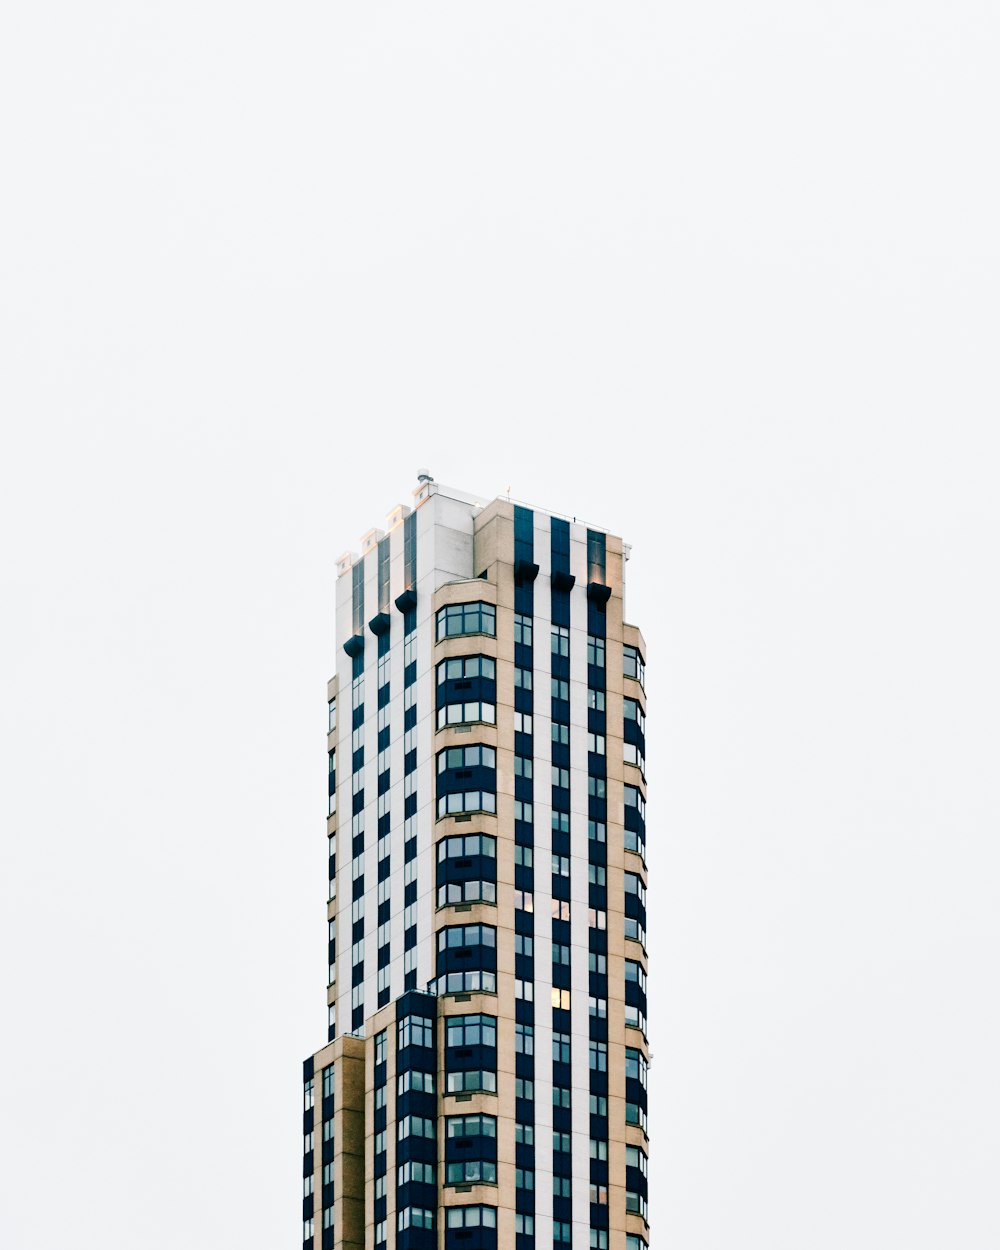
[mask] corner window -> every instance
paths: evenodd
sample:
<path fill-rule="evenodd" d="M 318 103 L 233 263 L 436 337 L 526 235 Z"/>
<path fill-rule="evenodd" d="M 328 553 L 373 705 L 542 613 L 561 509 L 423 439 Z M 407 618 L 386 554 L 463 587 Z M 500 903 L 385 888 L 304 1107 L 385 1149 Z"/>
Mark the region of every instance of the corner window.
<path fill-rule="evenodd" d="M 482 602 L 461 604 L 452 605 L 439 609 L 436 620 L 436 637 L 438 641 L 451 637 L 476 634 L 496 635 L 496 610 L 493 605 Z"/>

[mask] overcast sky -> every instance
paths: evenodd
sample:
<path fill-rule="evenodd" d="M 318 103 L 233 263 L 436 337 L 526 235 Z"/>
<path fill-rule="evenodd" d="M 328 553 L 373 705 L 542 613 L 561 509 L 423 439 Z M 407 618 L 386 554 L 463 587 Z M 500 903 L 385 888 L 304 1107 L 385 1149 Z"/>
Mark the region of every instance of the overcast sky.
<path fill-rule="evenodd" d="M 418 469 L 487 498 L 500 493 L 601 524 L 633 544 L 627 612 L 649 640 L 653 1250 L 994 1250 L 1000 1242 L 1000 1109 L 997 490 L 1000 10 L 987 0 L 701 0 L 697 3 L 269 3 L 40 0 L 6 6 L 0 21 L 0 522 L 3 536 L 0 1175 L 3 1250 L 279 1250 L 300 1237 L 300 1061 L 325 1039 L 325 681 L 334 669 L 334 559 L 411 492 Z"/>

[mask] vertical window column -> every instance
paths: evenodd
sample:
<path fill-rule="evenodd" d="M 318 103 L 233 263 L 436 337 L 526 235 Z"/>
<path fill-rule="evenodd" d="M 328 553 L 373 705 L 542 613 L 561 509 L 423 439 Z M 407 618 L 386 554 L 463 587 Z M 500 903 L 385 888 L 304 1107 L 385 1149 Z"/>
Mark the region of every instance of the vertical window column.
<path fill-rule="evenodd" d="M 417 714 L 416 695 L 417 661 L 416 608 L 410 608 L 404 615 L 403 679 L 404 683 L 404 984 L 404 991 L 416 990 L 417 972 L 417 892 L 416 869 L 417 839 Z"/>
<path fill-rule="evenodd" d="M 588 897 L 589 1014 L 590 1172 L 590 1243 L 593 1248 L 607 1246 L 609 1225 L 608 1194 L 609 1189 L 607 1096 L 608 1090 L 607 957 L 607 825 L 606 599 L 588 594 L 587 679 L 588 783 Z M 588 530 L 588 582 L 603 584 L 605 576 L 605 536 Z"/>
<path fill-rule="evenodd" d="M 514 557 L 515 563 L 514 618 L 515 882 L 515 1180 L 515 1250 L 533 1250 L 535 1201 L 534 1088 L 535 1065 L 534 1054 L 534 844 L 533 627 L 534 605 L 534 519 L 532 510 L 514 506 Z"/>
<path fill-rule="evenodd" d="M 361 1028 L 364 1022 L 364 891 L 365 775 L 364 771 L 365 693 L 364 656 L 362 652 L 352 657 L 352 748 L 351 881 L 352 930 L 351 935 L 351 1029 L 355 1031 Z"/>
<path fill-rule="evenodd" d="M 572 1095 L 570 990 L 571 984 L 570 868 L 571 844 L 570 818 L 571 772 L 570 737 L 570 590 L 574 581 L 570 572 L 570 544 L 569 523 L 553 517 L 551 523 L 551 694 L 552 918 L 551 922 L 552 1004 L 553 1246 L 571 1246 L 573 1222 L 572 1197 Z"/>

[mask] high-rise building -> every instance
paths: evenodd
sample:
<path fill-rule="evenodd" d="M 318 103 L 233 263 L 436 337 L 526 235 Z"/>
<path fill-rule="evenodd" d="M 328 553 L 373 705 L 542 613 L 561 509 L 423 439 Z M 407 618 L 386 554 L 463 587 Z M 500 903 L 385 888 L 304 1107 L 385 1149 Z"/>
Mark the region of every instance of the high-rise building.
<path fill-rule="evenodd" d="M 645 1250 L 648 1245 L 644 642 L 637 627 L 624 623 L 624 567 L 629 548 L 606 532 L 501 499 L 485 503 L 422 477 L 411 507 L 401 506 L 362 539 L 362 552 L 337 561 L 337 676 L 329 682 L 329 1042 L 305 1062 L 303 1248 L 349 1250 Z"/>

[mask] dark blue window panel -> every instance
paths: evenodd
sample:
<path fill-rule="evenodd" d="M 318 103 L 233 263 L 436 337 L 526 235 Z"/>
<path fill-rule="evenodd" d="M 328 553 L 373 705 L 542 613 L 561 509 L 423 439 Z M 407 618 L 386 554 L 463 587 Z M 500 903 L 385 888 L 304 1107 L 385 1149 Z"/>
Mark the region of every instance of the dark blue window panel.
<path fill-rule="evenodd" d="M 551 706 L 551 718 L 554 722 L 568 725 L 570 722 L 570 708 L 569 701 L 552 697 Z"/>
<path fill-rule="evenodd" d="M 469 947 L 447 948 L 437 951 L 436 972 L 438 976 L 452 972 L 473 971 L 471 970 L 496 972 L 496 946 L 474 945 Z"/>
<path fill-rule="evenodd" d="M 644 1108 L 648 1108 L 648 1096 L 647 1091 L 638 1078 L 629 1078 L 626 1078 L 626 1100 L 635 1103 Z"/>
<path fill-rule="evenodd" d="M 570 922 L 565 920 L 552 919 L 551 932 L 552 940 L 567 945 L 571 944 L 570 927 Z M 569 1012 L 561 1013 L 567 1020 L 565 1027 L 557 1023 L 558 1011 L 553 1011 L 553 1028 L 567 1032 L 571 1029 L 568 1020 Z"/>
<path fill-rule="evenodd" d="M 356 773 L 362 770 L 364 766 L 364 747 L 360 747 L 352 753 L 352 771 Z"/>
<path fill-rule="evenodd" d="M 437 707 L 441 708 L 452 704 L 479 701 L 490 703 L 496 703 L 496 679 L 479 676 L 466 678 L 453 679 L 438 683 L 437 690 Z"/>
<path fill-rule="evenodd" d="M 571 768 L 571 750 L 569 744 L 553 742 L 551 745 L 551 761 L 554 766 L 566 768 Z"/>
<path fill-rule="evenodd" d="M 314 1108 L 309 1108 L 303 1112 L 303 1135 L 312 1130 L 314 1123 Z"/>
<path fill-rule="evenodd" d="M 404 906 L 408 906 L 416 902 L 416 897 L 417 883 L 414 881 L 405 885 L 404 890 Z"/>
<path fill-rule="evenodd" d="M 417 709 L 415 704 L 411 707 L 404 709 L 404 730 L 407 731 L 415 727 L 417 716 Z"/>
<path fill-rule="evenodd" d="M 363 963 L 352 965 L 352 988 L 364 982 L 364 967 Z"/>
<path fill-rule="evenodd" d="M 553 876 L 551 885 L 553 898 L 565 901 L 569 901 L 570 897 L 570 878 L 561 876 Z"/>
<path fill-rule="evenodd" d="M 417 666 L 415 660 L 404 667 L 404 687 L 408 688 L 415 683 L 417 674 Z M 407 1230 L 411 1232 L 416 1230 Z"/>
<path fill-rule="evenodd" d="M 390 728 L 387 726 L 378 731 L 377 740 L 377 749 L 379 753 L 389 748 L 390 738 Z"/>
<path fill-rule="evenodd" d="M 417 838 L 413 837 L 406 840 L 404 844 L 404 863 L 408 863 L 415 859 L 417 851 Z"/>
<path fill-rule="evenodd" d="M 551 611 L 553 624 L 566 627 L 570 626 L 570 599 L 569 592 L 553 587 L 551 598 Z"/>
<path fill-rule="evenodd" d="M 381 925 L 389 922 L 390 916 L 390 900 L 386 900 L 378 904 L 377 919 L 377 923 Z"/>
<path fill-rule="evenodd" d="M 387 683 L 378 688 L 377 695 L 377 708 L 381 709 L 389 705 L 390 699 L 390 685 Z"/>
<path fill-rule="evenodd" d="M 590 1218 L 590 1224 L 592 1228 L 609 1229 L 609 1217 L 607 1204 L 590 1203 L 590 1209 L 591 1213 Z"/>
<path fill-rule="evenodd" d="M 321 1162 L 325 1164 L 333 1162 L 334 1156 L 335 1141 L 332 1139 L 322 1142 Z"/>
<path fill-rule="evenodd" d="M 415 948 L 417 941 L 417 928 L 415 925 L 406 929 L 404 933 L 404 950 L 409 950 Z"/>
<path fill-rule="evenodd" d="M 314 1160 L 314 1154 L 312 1150 L 303 1154 L 303 1177 L 307 1176 L 314 1172 L 315 1167 Z"/>
<path fill-rule="evenodd" d="M 603 667 L 596 665 L 588 664 L 587 668 L 588 680 L 588 688 L 598 691 L 604 691 L 606 688 L 606 673 Z"/>
<path fill-rule="evenodd" d="M 313 1215 L 314 1207 L 314 1198 L 311 1194 L 303 1198 L 302 1207 L 303 1221 Z"/>
<path fill-rule="evenodd" d="M 516 889 L 533 892 L 534 886 L 534 877 L 533 868 L 522 865 L 515 865 L 515 885 Z"/>
<path fill-rule="evenodd" d="M 534 962 L 533 957 L 519 954 L 515 954 L 515 976 L 519 979 L 529 981 L 534 980 Z"/>
<path fill-rule="evenodd" d="M 591 972 L 589 975 L 589 994 L 594 997 L 607 998 L 608 994 L 608 986 L 606 974 Z"/>
<path fill-rule="evenodd" d="M 380 796 L 388 791 L 390 787 L 390 773 L 388 770 L 378 775 L 377 782 L 377 794 Z"/>
<path fill-rule="evenodd" d="M 559 1032 L 569 1033 L 571 1029 L 571 1014 L 569 1010 L 554 1008 L 552 1012 L 552 1027 L 554 1031 Z M 568 922 L 558 922 L 566 925 L 567 929 L 569 928 Z M 571 1083 L 568 1079 L 564 1084 L 568 1085 Z"/>
<path fill-rule="evenodd" d="M 552 517 L 550 522 L 551 530 L 551 565 L 553 570 L 569 572 L 570 540 L 570 531 L 569 522 L 561 518 Z"/>
<path fill-rule="evenodd" d="M 570 793 L 569 789 L 553 786 L 551 804 L 553 810 L 568 813 L 570 810 Z"/>
<path fill-rule="evenodd" d="M 404 775 L 409 775 L 416 770 L 417 764 L 417 753 L 415 748 L 405 754 L 404 759 Z"/>
<path fill-rule="evenodd" d="M 588 801 L 588 818 L 607 823 L 607 800 L 594 797 L 590 797 Z"/>
<path fill-rule="evenodd" d="M 601 711 L 591 707 L 588 711 L 588 729 L 590 732 L 606 734 L 607 720 L 606 711 Z M 625 721 L 626 725 L 630 722 Z"/>
<path fill-rule="evenodd" d="M 551 657 L 551 675 L 556 678 L 568 681 L 571 677 L 569 657 L 560 655 L 553 654 Z"/>
<path fill-rule="evenodd" d="M 516 776 L 514 794 L 516 799 L 523 802 L 533 802 L 534 798 L 533 779 Z"/>
<path fill-rule="evenodd" d="M 532 1056 L 517 1053 L 515 1056 L 515 1072 L 518 1077 L 530 1079 L 534 1077 L 534 1061 Z"/>
<path fill-rule="evenodd" d="M 590 940 L 589 944 L 590 950 L 596 953 L 607 953 L 607 934 L 605 930 L 590 929 Z"/>
<path fill-rule="evenodd" d="M 380 970 L 388 966 L 390 959 L 390 943 L 379 948 L 377 955 L 377 968 Z"/>
<path fill-rule="evenodd" d="M 437 1232 L 433 1229 L 411 1227 L 396 1233 L 396 1250 L 437 1250 Z"/>
<path fill-rule="evenodd" d="M 533 743 L 533 735 L 519 732 L 515 732 L 514 739 L 514 748 L 515 754 L 531 758 L 534 754 Z"/>
<path fill-rule="evenodd" d="M 514 511 L 514 559 L 533 562 L 534 550 L 534 523 L 533 510 L 515 504 Z"/>
<path fill-rule="evenodd" d="M 595 884 L 589 885 L 589 906 L 603 910 L 607 910 L 607 887 Z"/>
<path fill-rule="evenodd" d="M 364 722 L 364 706 L 362 705 L 353 709 L 352 710 L 352 730 L 356 730 L 362 726 Z"/>
<path fill-rule="evenodd" d="M 630 1191 L 637 1193 L 644 1197 L 648 1197 L 648 1182 L 638 1167 L 626 1166 L 626 1188 Z"/>
<path fill-rule="evenodd" d="M 564 965 L 553 965 L 552 970 L 552 983 L 554 987 L 567 989 L 571 988 L 571 968 Z"/>
<path fill-rule="evenodd" d="M 364 794 L 363 789 L 352 796 L 352 815 L 356 815 L 363 811 L 365 803 Z"/>
<path fill-rule="evenodd" d="M 588 752 L 588 772 L 591 777 L 606 779 L 607 775 L 607 771 L 606 756 L 595 752 Z"/>
<path fill-rule="evenodd" d="M 533 712 L 533 696 L 532 691 L 516 687 L 514 690 L 514 706 L 516 711 L 531 713 Z"/>
<path fill-rule="evenodd" d="M 447 768 L 437 774 L 437 795 L 442 795 L 472 791 L 480 791 L 496 794 L 496 769 L 480 765 L 472 767 L 451 769 Z"/>
<path fill-rule="evenodd" d="M 533 648 L 526 644 L 514 642 L 514 660 L 515 666 L 530 671 L 533 667 Z"/>
<path fill-rule="evenodd" d="M 645 907 L 637 894 L 625 892 L 625 915 L 639 920 L 645 928 L 647 916 Z"/>
<path fill-rule="evenodd" d="M 609 1180 L 609 1168 L 607 1160 L 601 1160 L 592 1158 L 590 1162 L 590 1179 L 592 1183 L 599 1184 L 607 1184 Z"/>
<path fill-rule="evenodd" d="M 590 1017 L 590 1027 L 589 1034 L 590 1038 L 596 1041 L 608 1041 L 608 1026 L 606 1018 Z"/>
<path fill-rule="evenodd" d="M 416 814 L 417 806 L 417 795 L 416 793 L 405 796 L 404 801 L 404 819 L 412 816 Z"/>
<path fill-rule="evenodd" d="M 527 846 L 533 846 L 534 842 L 534 831 L 532 823 L 524 820 L 515 820 L 514 825 L 515 841 L 518 845 Z"/>
<path fill-rule="evenodd" d="M 645 834 L 645 821 L 638 809 L 638 808 L 626 805 L 625 810 L 625 818 L 624 822 L 625 828 L 631 831 Z"/>
<path fill-rule="evenodd" d="M 518 1023 L 530 1024 L 534 1023 L 534 1002 L 518 999 L 515 1002 L 515 1018 Z"/>
<path fill-rule="evenodd" d="M 364 877 L 363 875 L 352 882 L 352 901 L 362 897 L 364 893 Z"/>
<path fill-rule="evenodd" d="M 414 969 L 404 974 L 404 990 L 412 990 L 416 989 L 416 970 Z"/>

